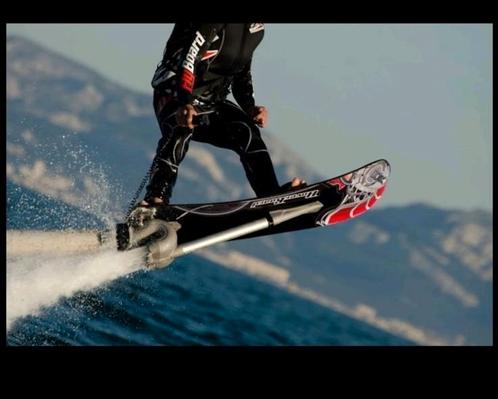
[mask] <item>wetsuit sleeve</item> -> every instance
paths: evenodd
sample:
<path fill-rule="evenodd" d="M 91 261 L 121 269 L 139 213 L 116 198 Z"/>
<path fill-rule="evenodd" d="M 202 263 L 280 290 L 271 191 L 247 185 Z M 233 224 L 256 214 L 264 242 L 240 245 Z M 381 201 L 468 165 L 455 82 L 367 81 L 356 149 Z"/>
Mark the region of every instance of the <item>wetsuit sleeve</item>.
<path fill-rule="evenodd" d="M 249 112 L 250 109 L 255 106 L 255 101 L 253 95 L 253 87 L 251 69 L 251 60 L 247 64 L 242 71 L 235 75 L 234 79 L 232 83 L 232 93 L 234 97 L 237 102 L 245 112 Z"/>
<path fill-rule="evenodd" d="M 199 24 L 193 35 L 186 44 L 186 48 L 181 60 L 180 69 L 180 76 L 178 83 L 178 100 L 183 104 L 190 104 L 194 101 L 193 93 L 198 65 L 205 53 L 220 30 L 224 24 Z"/>

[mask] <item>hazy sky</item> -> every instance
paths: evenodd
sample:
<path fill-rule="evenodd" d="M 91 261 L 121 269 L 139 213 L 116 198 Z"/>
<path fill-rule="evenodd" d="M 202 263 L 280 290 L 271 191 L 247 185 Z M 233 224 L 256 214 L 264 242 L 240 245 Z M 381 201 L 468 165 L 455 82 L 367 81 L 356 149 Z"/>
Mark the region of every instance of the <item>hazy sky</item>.
<path fill-rule="evenodd" d="M 392 164 L 392 178 L 381 205 L 404 204 L 421 201 L 442 207 L 492 209 L 492 24 L 267 24 L 265 38 L 256 51 L 253 66 L 256 103 L 268 106 L 270 113 L 268 130 L 282 139 L 322 175 L 331 177 L 379 158 L 387 158 Z M 142 92 L 151 94 L 150 81 L 173 24 L 8 24 L 7 34 L 21 34 L 83 63 L 115 81 Z"/>

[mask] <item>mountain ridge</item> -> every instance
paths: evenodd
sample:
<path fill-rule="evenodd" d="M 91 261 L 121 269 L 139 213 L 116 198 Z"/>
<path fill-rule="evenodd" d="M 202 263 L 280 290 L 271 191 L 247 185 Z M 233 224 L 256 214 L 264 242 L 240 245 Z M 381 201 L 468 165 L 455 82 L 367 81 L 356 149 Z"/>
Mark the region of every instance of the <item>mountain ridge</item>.
<path fill-rule="evenodd" d="M 368 304 L 387 317 L 397 317 L 447 337 L 463 336 L 467 343 L 491 343 L 492 253 L 492 214 L 484 210 L 470 211 L 448 210 L 421 203 L 384 207 L 382 205 L 363 216 L 346 224 L 260 239 L 222 244 L 215 251 L 238 251 L 278 265 L 290 271 L 290 279 L 325 295 L 331 293 L 349 306 Z M 115 221 L 119 218 L 150 165 L 159 133 L 148 96 L 135 93 L 103 78 L 98 84 L 88 68 L 37 46 L 28 40 L 7 37 L 7 177 L 12 182 L 100 215 L 111 215 Z M 231 152 L 193 142 L 183 162 L 173 200 L 179 202 L 226 201 L 253 196 L 237 157 Z M 275 137 L 263 130 L 280 182 L 299 174 L 309 182 L 324 179 Z M 42 104 L 36 110 L 32 104 Z"/>

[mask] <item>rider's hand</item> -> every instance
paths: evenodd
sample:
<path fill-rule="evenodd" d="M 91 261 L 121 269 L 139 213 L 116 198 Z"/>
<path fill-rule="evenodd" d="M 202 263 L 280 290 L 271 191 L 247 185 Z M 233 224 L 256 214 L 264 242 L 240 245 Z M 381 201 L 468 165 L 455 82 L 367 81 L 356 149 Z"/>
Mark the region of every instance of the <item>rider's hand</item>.
<path fill-rule="evenodd" d="M 179 126 L 183 127 L 187 127 L 191 129 L 193 129 L 195 125 L 193 123 L 193 118 L 198 114 L 193 105 L 189 104 L 188 104 L 187 105 L 180 107 L 177 112 L 176 115 L 177 122 Z"/>
<path fill-rule="evenodd" d="M 268 119 L 268 112 L 265 106 L 255 106 L 250 110 L 249 114 L 253 119 L 253 120 L 257 125 L 261 127 L 265 127 L 267 123 Z"/>

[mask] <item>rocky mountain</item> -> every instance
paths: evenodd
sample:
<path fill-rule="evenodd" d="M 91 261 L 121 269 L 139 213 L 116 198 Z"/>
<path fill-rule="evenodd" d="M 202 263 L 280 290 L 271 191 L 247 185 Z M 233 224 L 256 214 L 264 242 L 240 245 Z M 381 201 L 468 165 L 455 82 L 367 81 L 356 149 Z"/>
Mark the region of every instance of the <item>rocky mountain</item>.
<path fill-rule="evenodd" d="M 215 249 L 219 255 L 245 254 L 287 270 L 291 280 L 356 309 L 366 316 L 402 321 L 426 331 L 429 336 L 439 337 L 451 344 L 490 344 L 492 340 L 492 215 L 483 211 L 467 212 L 434 208 L 422 203 L 404 207 L 378 208 L 356 220 L 332 227 L 224 244 Z M 149 167 L 160 132 L 152 113 L 151 96 L 131 91 L 81 65 L 21 37 L 7 37 L 7 178 L 12 183 L 78 207 L 109 222 L 122 213 Z M 223 201 L 253 196 L 236 155 L 207 145 L 193 143 L 182 165 L 173 202 Z M 322 178 L 268 132 L 263 132 L 273 158 L 279 180 L 283 182 L 298 174 L 311 182 Z"/>

